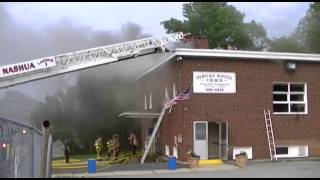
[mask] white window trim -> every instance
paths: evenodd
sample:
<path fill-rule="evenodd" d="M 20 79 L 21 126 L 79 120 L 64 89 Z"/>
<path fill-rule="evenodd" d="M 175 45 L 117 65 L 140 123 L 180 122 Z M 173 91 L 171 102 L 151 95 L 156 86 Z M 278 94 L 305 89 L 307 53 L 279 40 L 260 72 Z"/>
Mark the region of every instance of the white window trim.
<path fill-rule="evenodd" d="M 169 98 L 168 88 L 166 86 L 165 91 L 165 99 L 168 100 Z"/>
<path fill-rule="evenodd" d="M 291 145 L 287 146 L 276 146 L 276 148 L 285 147 L 289 148 L 288 149 L 288 154 L 282 154 L 280 155 L 276 154 L 276 157 L 279 158 L 293 158 L 304 157 L 308 157 L 309 155 L 309 149 L 308 145 Z M 303 148 L 301 147 L 305 148 L 305 150 L 306 154 L 304 156 L 300 156 L 299 153 L 299 148 Z"/>
<path fill-rule="evenodd" d="M 173 94 L 172 92 L 173 96 L 174 98 L 177 94 L 177 91 L 175 83 L 173 83 Z"/>
<path fill-rule="evenodd" d="M 144 99 L 144 109 L 147 110 L 148 109 L 147 100 L 147 94 L 145 92 Z"/>
<path fill-rule="evenodd" d="M 149 109 L 152 109 L 152 93 L 150 93 L 149 96 Z"/>
<path fill-rule="evenodd" d="M 277 112 L 273 112 L 273 114 L 278 115 L 295 115 L 299 114 L 304 115 L 308 114 L 308 109 L 307 92 L 307 83 L 303 82 L 274 82 L 273 85 L 276 84 L 284 84 L 288 85 L 288 90 L 287 92 L 279 91 L 273 91 L 273 94 L 286 94 L 287 96 L 287 101 L 273 101 L 273 104 L 288 104 L 288 110 L 289 112 Z M 304 104 L 305 106 L 305 112 L 291 112 L 290 113 L 291 109 L 290 104 Z M 304 92 L 290 92 L 290 85 L 293 84 L 304 84 Z M 304 95 L 304 101 L 290 101 L 290 95 L 292 95 L 293 94 L 299 94 Z"/>

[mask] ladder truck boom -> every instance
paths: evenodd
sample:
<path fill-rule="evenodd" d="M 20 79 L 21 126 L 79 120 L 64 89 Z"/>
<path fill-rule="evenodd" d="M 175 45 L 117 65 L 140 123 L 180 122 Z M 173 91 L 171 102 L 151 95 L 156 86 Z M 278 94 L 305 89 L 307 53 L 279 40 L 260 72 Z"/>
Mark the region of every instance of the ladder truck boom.
<path fill-rule="evenodd" d="M 157 49 L 164 51 L 169 43 L 178 43 L 185 38 L 183 32 L 179 32 L 157 37 L 153 37 L 137 40 L 120 43 L 83 50 L 51 56 L 32 60 L 0 67 L 0 89 L 36 80 L 58 75 L 83 69 L 101 65 L 118 61 L 125 59 L 132 58 L 142 55 L 156 52 Z"/>

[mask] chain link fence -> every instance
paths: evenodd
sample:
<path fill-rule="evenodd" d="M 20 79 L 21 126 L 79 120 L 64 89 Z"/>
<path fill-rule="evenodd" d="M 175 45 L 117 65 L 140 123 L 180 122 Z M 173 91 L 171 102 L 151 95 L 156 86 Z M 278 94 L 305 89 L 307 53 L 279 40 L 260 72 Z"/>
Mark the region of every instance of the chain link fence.
<path fill-rule="evenodd" d="M 42 134 L 40 131 L 33 127 L 17 122 L 11 120 L 6 118 L 0 117 L 0 178 L 29 178 L 40 177 L 40 158 L 41 152 Z"/>

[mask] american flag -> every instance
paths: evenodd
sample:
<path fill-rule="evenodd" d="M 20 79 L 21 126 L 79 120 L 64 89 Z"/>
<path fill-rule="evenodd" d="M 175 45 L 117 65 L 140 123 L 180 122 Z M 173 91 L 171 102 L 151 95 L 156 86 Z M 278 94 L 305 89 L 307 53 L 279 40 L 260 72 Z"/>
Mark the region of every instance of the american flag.
<path fill-rule="evenodd" d="M 176 102 L 183 101 L 189 98 L 190 92 L 192 85 L 191 85 L 187 90 L 174 97 L 169 101 L 165 104 L 165 106 L 167 109 L 171 107 L 176 104 L 178 103 Z"/>

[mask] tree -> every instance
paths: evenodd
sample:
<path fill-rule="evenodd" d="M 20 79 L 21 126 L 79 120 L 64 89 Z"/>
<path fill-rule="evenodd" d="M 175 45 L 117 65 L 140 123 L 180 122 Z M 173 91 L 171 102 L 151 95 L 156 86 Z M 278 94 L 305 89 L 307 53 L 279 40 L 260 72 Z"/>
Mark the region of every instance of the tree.
<path fill-rule="evenodd" d="M 253 50 L 262 50 L 268 47 L 268 40 L 266 31 L 262 25 L 261 23 L 256 23 L 254 20 L 249 23 L 245 23 L 246 28 L 247 32 L 249 35 L 251 42 L 251 46 L 248 47 L 248 49 Z"/>
<path fill-rule="evenodd" d="M 253 21 L 249 23 L 243 23 L 244 14 L 240 12 L 233 6 L 229 5 L 225 2 L 193 2 L 189 3 L 183 4 L 183 15 L 187 20 L 182 21 L 172 18 L 169 20 L 161 22 L 164 27 L 168 33 L 180 31 L 185 32 L 189 32 L 195 35 L 205 35 L 208 39 L 210 48 L 222 47 L 229 43 L 241 49 L 256 50 L 262 48 L 262 43 L 266 38 L 266 34 L 265 30 L 262 25 L 257 23 Z M 261 43 L 258 40 L 258 39 L 262 38 Z"/>
<path fill-rule="evenodd" d="M 306 51 L 310 53 L 320 53 L 320 2 L 314 2 L 310 4 L 310 8 L 309 8 L 305 17 L 301 19 L 295 32 L 302 46 L 305 47 Z"/>
<path fill-rule="evenodd" d="M 304 47 L 303 47 L 299 44 L 298 40 L 289 35 L 289 37 L 283 36 L 284 37 L 277 38 L 269 41 L 269 43 L 268 43 L 270 47 L 269 51 L 280 52 L 285 52 L 300 53 L 304 53 L 305 51 Z"/>

